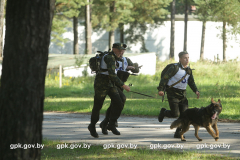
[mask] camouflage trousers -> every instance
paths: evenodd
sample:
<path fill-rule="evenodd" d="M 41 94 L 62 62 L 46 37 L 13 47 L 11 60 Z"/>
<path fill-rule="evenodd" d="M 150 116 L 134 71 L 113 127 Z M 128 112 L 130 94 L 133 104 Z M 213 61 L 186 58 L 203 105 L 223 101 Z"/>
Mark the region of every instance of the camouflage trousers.
<path fill-rule="evenodd" d="M 171 118 L 174 118 L 179 117 L 180 114 L 185 111 L 188 107 L 188 101 L 186 97 L 186 90 L 183 90 L 174 88 L 170 88 L 166 90 L 167 94 L 167 96 L 169 104 L 171 110 L 167 110 L 164 112 L 164 116 Z"/>
<path fill-rule="evenodd" d="M 118 88 L 115 86 L 113 87 L 108 87 L 104 89 L 99 90 L 96 86 L 95 88 L 94 105 L 92 110 L 91 121 L 92 124 L 96 124 L 99 120 L 99 114 L 105 99 L 107 95 L 110 97 L 111 101 L 111 108 L 109 112 L 109 120 L 113 122 L 114 122 L 120 117 L 126 98 L 122 91 Z"/>
<path fill-rule="evenodd" d="M 120 92 L 120 97 L 123 103 L 123 107 L 124 109 L 125 100 L 126 102 L 126 97 L 123 93 L 123 88 L 117 87 L 119 94 Z M 106 116 L 105 119 L 109 120 L 110 118 L 111 109 L 114 108 L 113 103 L 112 105 L 112 101 L 109 107 L 106 112 Z"/>

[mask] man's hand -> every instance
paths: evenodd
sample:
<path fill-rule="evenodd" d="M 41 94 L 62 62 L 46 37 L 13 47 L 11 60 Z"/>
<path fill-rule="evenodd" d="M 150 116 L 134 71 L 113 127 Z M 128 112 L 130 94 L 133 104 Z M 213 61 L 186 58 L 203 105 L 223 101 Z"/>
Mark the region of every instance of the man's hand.
<path fill-rule="evenodd" d="M 122 87 L 124 88 L 122 89 L 125 89 L 128 93 L 130 91 L 130 87 L 124 84 Z"/>
<path fill-rule="evenodd" d="M 158 92 L 159 96 L 164 96 L 164 92 L 162 91 L 160 91 Z"/>
<path fill-rule="evenodd" d="M 200 94 L 197 90 L 195 94 L 197 95 L 197 100 L 198 98 L 199 100 Z"/>
<path fill-rule="evenodd" d="M 130 70 L 134 70 L 136 68 L 132 66 L 129 66 L 125 69 Z"/>

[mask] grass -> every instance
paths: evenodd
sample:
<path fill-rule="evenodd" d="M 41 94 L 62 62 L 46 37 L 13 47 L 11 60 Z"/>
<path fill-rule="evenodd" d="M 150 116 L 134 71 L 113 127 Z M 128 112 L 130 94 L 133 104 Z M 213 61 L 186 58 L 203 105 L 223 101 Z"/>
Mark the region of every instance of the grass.
<path fill-rule="evenodd" d="M 118 149 L 114 148 L 110 149 L 104 149 L 103 146 L 97 145 L 91 145 L 89 149 L 85 148 L 82 147 L 84 143 L 82 143 L 80 148 L 73 148 L 75 147 L 70 148 L 71 146 L 72 145 L 79 146 L 80 144 L 68 144 L 69 148 L 58 149 L 60 145 L 64 145 L 66 144 L 59 141 L 52 141 L 44 139 L 43 141 L 44 147 L 42 150 L 41 159 L 46 160 L 59 160 L 86 159 L 135 159 L 133 160 L 142 159 L 156 159 L 167 160 L 192 159 L 190 160 L 199 159 L 205 160 L 214 159 L 222 160 L 233 159 L 235 159 L 230 157 L 218 155 L 199 153 L 195 151 L 191 151 L 163 150 L 152 150 L 148 148 L 128 149 Z"/>
<path fill-rule="evenodd" d="M 240 62 L 213 63 L 211 62 L 197 62 L 191 63 L 191 67 L 196 70 L 193 71 L 195 82 L 200 92 L 200 99 L 196 99 L 196 95 L 187 86 L 187 96 L 189 103 L 189 108 L 205 106 L 209 105 L 212 97 L 216 100 L 220 99 L 223 106 L 223 110 L 220 116 L 221 119 L 240 120 L 240 108 L 239 110 L 240 99 L 238 95 L 240 94 Z M 87 113 L 91 112 L 93 105 L 93 101 L 94 91 L 93 86 L 94 80 L 94 76 L 84 77 L 79 78 L 65 77 L 63 79 L 63 87 L 59 89 L 59 80 L 58 75 L 52 75 L 50 74 L 46 76 L 44 111 L 57 111 L 70 112 Z M 127 100 L 122 114 L 127 115 L 134 115 L 157 116 L 161 107 L 169 108 L 166 95 L 163 104 L 160 96 L 158 96 L 156 87 L 158 86 L 160 79 L 161 71 L 169 62 L 157 62 L 157 70 L 156 74 L 152 76 L 148 75 L 130 76 L 126 84 L 133 83 L 131 90 L 156 97 L 155 99 L 124 91 L 127 98 Z M 110 100 L 107 96 L 102 109 L 100 113 L 104 113 L 110 104 Z"/>

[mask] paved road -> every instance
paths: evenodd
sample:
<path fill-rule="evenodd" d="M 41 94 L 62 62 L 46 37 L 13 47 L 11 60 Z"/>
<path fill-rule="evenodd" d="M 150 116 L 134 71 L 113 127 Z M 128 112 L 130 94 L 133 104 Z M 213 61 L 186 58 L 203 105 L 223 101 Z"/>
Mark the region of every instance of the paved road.
<path fill-rule="evenodd" d="M 194 150 L 200 152 L 229 155 L 235 157 L 240 157 L 240 127 L 239 123 L 218 123 L 218 126 L 220 134 L 220 139 L 216 142 L 207 132 L 204 127 L 199 129 L 199 136 L 204 141 L 200 142 L 194 137 L 194 128 L 191 126 L 189 131 L 185 135 L 187 142 L 181 142 L 180 139 L 173 138 L 173 136 L 175 129 L 171 130 L 170 127 L 170 123 L 175 119 L 164 119 L 162 123 L 158 122 L 157 118 L 120 116 L 119 121 L 119 127 L 118 129 L 121 133 L 121 135 L 114 135 L 110 131 L 108 135 L 103 135 L 99 126 L 100 121 L 97 124 L 97 131 L 99 135 L 99 138 L 92 138 L 87 128 L 90 121 L 90 115 L 86 114 L 68 113 L 44 112 L 43 131 L 43 137 L 52 140 L 60 140 L 64 142 L 75 143 L 82 143 L 90 145 L 95 144 L 102 145 L 103 148 L 112 147 L 121 148 L 119 147 L 136 148 L 144 147 L 152 149 L 162 149 L 164 148 L 181 150 L 185 151 Z M 100 115 L 100 120 L 103 120 L 104 115 Z"/>

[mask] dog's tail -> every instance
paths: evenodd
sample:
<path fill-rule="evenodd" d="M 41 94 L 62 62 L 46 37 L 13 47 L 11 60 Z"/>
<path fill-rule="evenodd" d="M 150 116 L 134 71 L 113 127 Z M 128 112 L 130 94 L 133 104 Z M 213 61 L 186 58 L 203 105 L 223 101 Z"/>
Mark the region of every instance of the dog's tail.
<path fill-rule="evenodd" d="M 176 128 L 180 126 L 181 124 L 181 119 L 179 119 L 175 120 L 175 121 L 171 123 L 170 129 Z"/>

